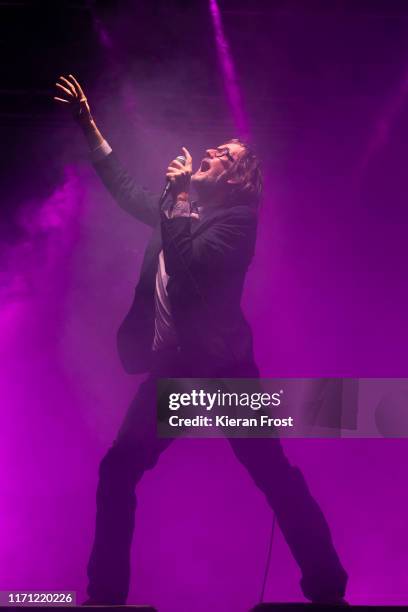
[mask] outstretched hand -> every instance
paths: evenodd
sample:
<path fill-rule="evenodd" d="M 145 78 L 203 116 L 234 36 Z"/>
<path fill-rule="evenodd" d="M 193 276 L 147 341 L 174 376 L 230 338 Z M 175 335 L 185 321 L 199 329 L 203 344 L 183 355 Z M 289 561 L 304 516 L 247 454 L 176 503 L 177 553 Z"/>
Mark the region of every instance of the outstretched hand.
<path fill-rule="evenodd" d="M 67 77 L 61 76 L 56 84 L 58 96 L 54 96 L 54 100 L 63 105 L 68 105 L 75 119 L 82 121 L 88 122 L 92 121 L 92 118 L 89 105 L 86 97 L 80 85 L 73 75 L 69 74 Z"/>

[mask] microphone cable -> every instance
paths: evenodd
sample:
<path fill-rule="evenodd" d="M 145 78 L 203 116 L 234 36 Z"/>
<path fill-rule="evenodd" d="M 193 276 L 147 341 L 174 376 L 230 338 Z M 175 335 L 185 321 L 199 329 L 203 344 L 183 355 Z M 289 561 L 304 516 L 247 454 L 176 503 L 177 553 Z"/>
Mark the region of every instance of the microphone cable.
<path fill-rule="evenodd" d="M 273 515 L 271 533 L 269 540 L 269 543 L 267 556 L 264 575 L 261 591 L 259 603 L 263 603 L 266 585 L 269 572 L 272 555 L 272 549 L 274 538 L 275 529 L 276 523 L 276 515 L 274 511 L 272 511 Z"/>

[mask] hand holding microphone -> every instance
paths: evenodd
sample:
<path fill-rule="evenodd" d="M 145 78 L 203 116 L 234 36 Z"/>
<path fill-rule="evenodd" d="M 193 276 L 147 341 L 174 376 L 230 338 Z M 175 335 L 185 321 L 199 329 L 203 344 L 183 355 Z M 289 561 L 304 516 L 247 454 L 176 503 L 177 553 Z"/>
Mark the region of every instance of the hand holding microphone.
<path fill-rule="evenodd" d="M 160 200 L 162 204 L 170 192 L 175 203 L 179 200 L 188 200 L 188 194 L 190 186 L 190 182 L 192 173 L 192 158 L 188 150 L 184 147 L 182 147 L 183 155 L 178 157 L 171 162 L 167 169 L 166 175 L 167 183 Z"/>

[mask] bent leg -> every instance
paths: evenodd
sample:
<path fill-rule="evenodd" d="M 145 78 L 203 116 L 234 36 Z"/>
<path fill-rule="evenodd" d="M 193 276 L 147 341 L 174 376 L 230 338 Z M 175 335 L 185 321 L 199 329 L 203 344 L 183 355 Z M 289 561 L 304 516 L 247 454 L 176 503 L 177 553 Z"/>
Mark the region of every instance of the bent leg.
<path fill-rule="evenodd" d="M 150 376 L 140 387 L 138 392 L 128 411 L 123 424 L 114 443 L 102 460 L 99 471 L 99 481 L 97 491 L 97 507 L 95 537 L 88 568 L 89 583 L 88 588 L 88 595 L 94 602 L 109 604 L 124 604 L 128 595 L 130 576 L 130 556 L 136 504 L 135 487 L 147 469 L 153 468 L 163 450 L 171 443 L 172 439 L 157 439 L 156 434 L 156 379 Z"/>
<path fill-rule="evenodd" d="M 257 485 L 264 493 L 270 506 L 275 513 L 279 526 L 302 573 L 301 588 L 306 598 L 315 602 L 324 602 L 337 601 L 344 597 L 347 580 L 347 575 L 340 562 L 334 547 L 328 525 L 321 510 L 311 494 L 299 469 L 290 465 L 284 453 L 279 439 L 244 439 L 232 438 L 228 440 L 236 456 L 247 469 Z"/>

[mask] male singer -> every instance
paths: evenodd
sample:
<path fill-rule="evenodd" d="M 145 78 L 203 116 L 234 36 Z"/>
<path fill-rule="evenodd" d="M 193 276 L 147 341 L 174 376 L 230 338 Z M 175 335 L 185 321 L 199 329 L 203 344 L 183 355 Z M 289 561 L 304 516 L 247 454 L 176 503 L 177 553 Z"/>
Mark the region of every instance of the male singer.
<path fill-rule="evenodd" d="M 171 440 L 156 438 L 156 382 L 157 378 L 198 377 L 204 378 L 239 377 L 257 378 L 258 370 L 253 357 L 251 330 L 243 315 L 240 304 L 244 281 L 255 248 L 258 205 L 262 189 L 262 179 L 258 160 L 247 145 L 235 138 L 207 150 L 198 170 L 192 175 L 192 159 L 187 149 L 183 148 L 184 158 L 172 160 L 165 174 L 172 187 L 170 206 L 158 207 L 158 200 L 143 189 L 123 168 L 95 124 L 85 94 L 74 77 L 70 75 L 58 79 L 56 100 L 72 110 L 90 146 L 96 171 L 120 206 L 137 219 L 153 228 L 152 236 L 146 249 L 132 307 L 118 331 L 118 348 L 123 365 L 129 373 L 147 373 L 112 446 L 100 463 L 95 538 L 88 568 L 88 604 L 125 604 L 128 593 L 130 577 L 130 553 L 136 505 L 135 488 L 146 470 L 152 468 Z M 278 439 L 235 438 L 228 440 L 236 456 L 248 470 L 258 487 L 263 491 L 302 573 L 301 586 L 305 597 L 314 602 L 343 603 L 347 577 L 334 548 L 328 526 L 319 507 L 311 495 L 299 470 L 289 464 Z M 197 192 L 197 202 L 193 203 L 190 198 L 191 183 Z"/>

